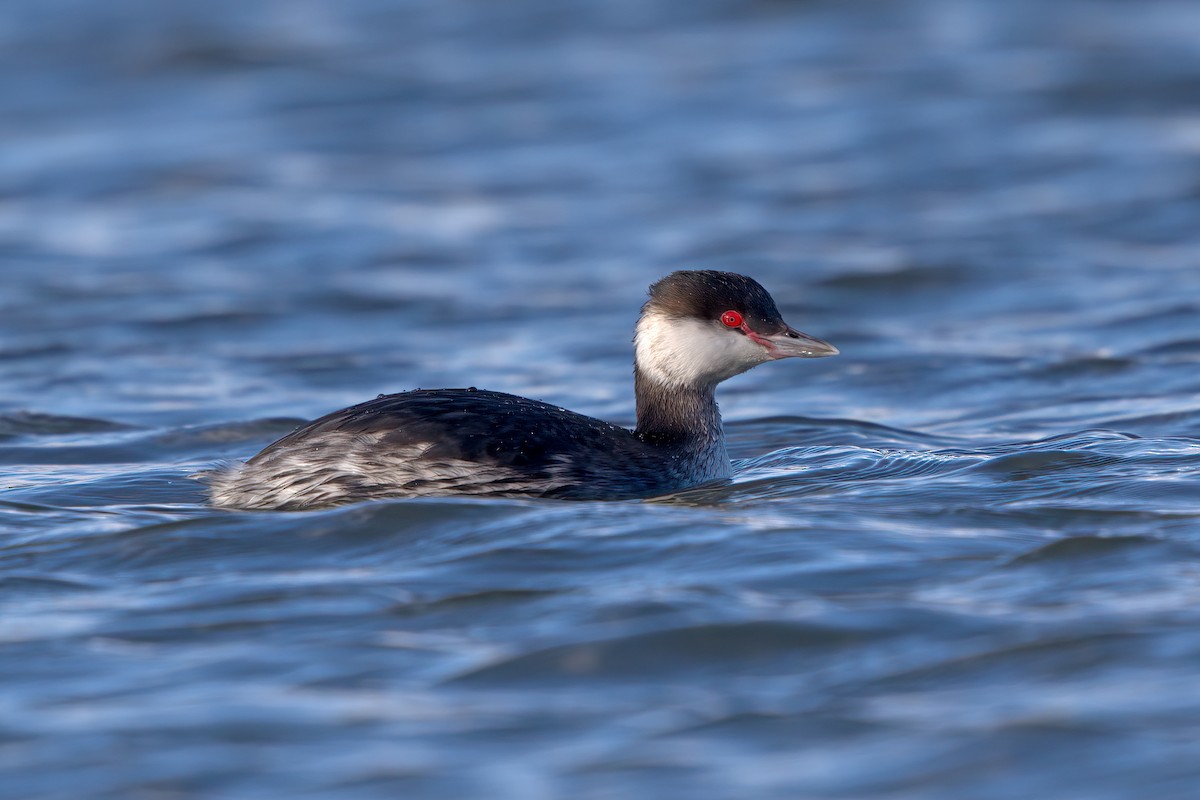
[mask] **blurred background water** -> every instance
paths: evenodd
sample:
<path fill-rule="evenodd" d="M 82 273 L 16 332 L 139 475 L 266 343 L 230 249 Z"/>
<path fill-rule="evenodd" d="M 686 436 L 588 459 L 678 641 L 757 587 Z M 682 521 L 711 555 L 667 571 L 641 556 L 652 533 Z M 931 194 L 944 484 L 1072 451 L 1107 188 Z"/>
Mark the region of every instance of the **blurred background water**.
<path fill-rule="evenodd" d="M 0 796 L 17 798 L 343 797 L 1196 798 L 1200 784 L 1200 6 L 1189 2 L 914 0 L 890 2 L 329 0 L 184 3 L 8 0 L 0 14 Z M 741 270 L 767 285 L 792 323 L 841 347 L 840 359 L 767 366 L 728 383 L 720 395 L 738 471 L 734 485 L 650 503 L 399 501 L 302 514 L 213 513 L 190 474 L 222 460 L 244 458 L 303 420 L 383 392 L 457 384 L 511 391 L 632 424 L 629 335 L 647 284 L 684 266 Z"/>

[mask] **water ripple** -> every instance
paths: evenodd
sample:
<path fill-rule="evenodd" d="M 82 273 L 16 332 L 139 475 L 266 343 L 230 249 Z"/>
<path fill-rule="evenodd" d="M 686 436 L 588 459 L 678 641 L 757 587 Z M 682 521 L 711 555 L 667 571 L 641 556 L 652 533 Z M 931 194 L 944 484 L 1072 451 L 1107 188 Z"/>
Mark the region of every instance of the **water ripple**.
<path fill-rule="evenodd" d="M 1200 402 L 1196 87 L 1200 82 L 1195 3 L 898 0 L 887 4 L 624 0 L 590 4 L 433 2 L 171 3 L 9 0 L 0 11 L 0 639 L 0 794 L 16 797 L 548 797 L 1189 798 L 1196 796 L 1200 708 Z M 508 390 L 628 424 L 634 418 L 629 338 L 647 284 L 679 267 L 729 268 L 760 278 L 791 322 L 840 345 L 842 357 L 764 365 L 721 386 L 734 481 L 648 502 L 575 503 L 458 499 L 382 502 L 309 513 L 231 513 L 207 508 L 195 473 L 250 454 L 307 419 L 388 391 L 455 384 Z"/>

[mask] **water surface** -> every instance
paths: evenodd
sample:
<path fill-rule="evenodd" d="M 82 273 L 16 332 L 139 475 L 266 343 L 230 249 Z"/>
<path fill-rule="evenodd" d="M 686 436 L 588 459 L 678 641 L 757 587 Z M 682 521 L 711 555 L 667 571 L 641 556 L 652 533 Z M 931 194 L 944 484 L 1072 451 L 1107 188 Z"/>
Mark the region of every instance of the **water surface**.
<path fill-rule="evenodd" d="M 1200 161 L 1200 13 L 1184 1 L 1120 2 L 664 3 L 293 2 L 177 4 L 14 0 L 0 16 L 0 793 L 11 797 L 418 797 L 1195 798 L 1200 781 Z M 299 514 L 214 512 L 192 473 L 249 455 L 304 420 L 386 391 L 464 384 L 515 392 L 627 424 L 633 421 L 629 336 L 647 283 L 679 267 L 733 268 L 765 283 L 793 325 L 838 344 L 841 358 L 768 365 L 728 383 L 720 394 L 738 475 L 731 485 L 646 503 L 405 500 Z"/>

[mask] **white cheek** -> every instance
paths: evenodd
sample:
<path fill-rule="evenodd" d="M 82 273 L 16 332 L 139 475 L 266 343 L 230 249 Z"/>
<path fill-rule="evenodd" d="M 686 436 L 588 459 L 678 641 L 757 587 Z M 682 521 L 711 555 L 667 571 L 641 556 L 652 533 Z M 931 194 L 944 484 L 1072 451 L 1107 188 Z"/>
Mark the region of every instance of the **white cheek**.
<path fill-rule="evenodd" d="M 636 357 L 639 370 L 655 381 L 668 385 L 691 384 L 715 384 L 770 359 L 766 350 L 746 337 L 713 324 L 693 319 L 677 319 L 658 314 L 647 314 L 638 322 L 635 338 Z"/>

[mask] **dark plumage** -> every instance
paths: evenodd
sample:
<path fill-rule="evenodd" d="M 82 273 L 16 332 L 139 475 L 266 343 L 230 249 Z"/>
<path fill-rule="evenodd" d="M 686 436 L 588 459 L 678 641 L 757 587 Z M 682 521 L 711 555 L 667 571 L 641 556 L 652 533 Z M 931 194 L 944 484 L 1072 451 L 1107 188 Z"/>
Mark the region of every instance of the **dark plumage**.
<path fill-rule="evenodd" d="M 472 389 L 419 390 L 383 396 L 324 416 L 270 445 L 245 464 L 248 471 L 276 466 L 288 461 L 337 462 L 337 453 L 356 441 L 369 440 L 373 451 L 392 452 L 422 442 L 420 460 L 431 463 L 467 462 L 478 466 L 478 493 L 530 495 L 569 499 L 608 499 L 646 496 L 670 491 L 682 477 L 661 451 L 630 430 L 545 403 L 510 394 Z M 403 493 L 434 495 L 445 477 L 414 472 L 402 481 L 379 484 L 370 480 L 341 481 L 350 501 Z M 609 464 L 615 459 L 624 466 L 617 482 Z M 304 468 L 296 478 L 311 476 L 321 467 Z"/>

